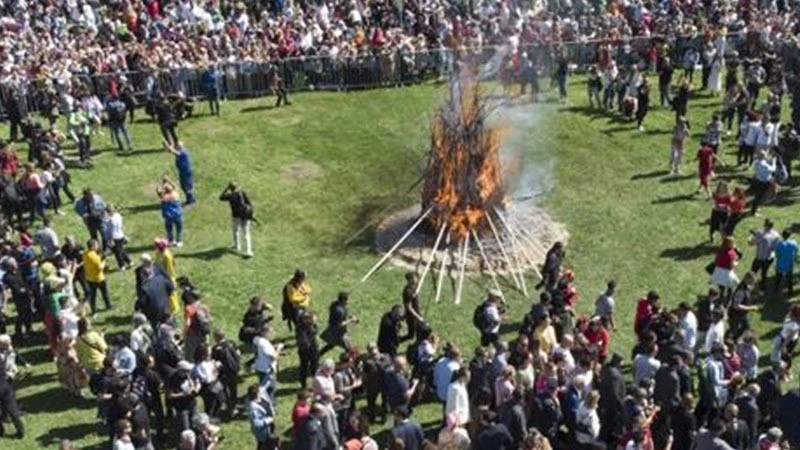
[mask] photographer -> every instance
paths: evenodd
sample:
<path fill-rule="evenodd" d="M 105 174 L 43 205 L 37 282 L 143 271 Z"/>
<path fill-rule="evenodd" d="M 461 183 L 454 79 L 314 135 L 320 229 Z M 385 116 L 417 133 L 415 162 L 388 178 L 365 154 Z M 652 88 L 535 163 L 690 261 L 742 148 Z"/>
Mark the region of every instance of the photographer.
<path fill-rule="evenodd" d="M 326 343 L 324 347 L 319 351 L 320 358 L 327 352 L 337 346 L 341 347 L 346 351 L 350 351 L 351 347 L 350 339 L 347 333 L 349 325 L 358 323 L 358 318 L 348 315 L 347 305 L 349 298 L 349 292 L 340 292 L 336 300 L 331 303 L 329 311 L 328 327 L 322 332 L 321 337 Z"/>
<path fill-rule="evenodd" d="M 250 232 L 251 222 L 255 220 L 253 214 L 253 209 L 248 197 L 238 184 L 234 182 L 230 182 L 220 196 L 220 200 L 229 202 L 231 210 L 232 221 L 233 243 L 232 247 L 235 251 L 239 252 L 241 248 L 240 241 L 241 234 L 244 234 L 245 251 L 244 255 L 247 259 L 253 256 L 251 242 L 251 236 Z"/>
<path fill-rule="evenodd" d="M 92 239 L 96 240 L 104 237 L 102 231 L 105 212 L 106 204 L 100 196 L 93 193 L 91 188 L 84 189 L 82 197 L 75 203 L 74 208 L 75 212 L 81 217 Z"/>

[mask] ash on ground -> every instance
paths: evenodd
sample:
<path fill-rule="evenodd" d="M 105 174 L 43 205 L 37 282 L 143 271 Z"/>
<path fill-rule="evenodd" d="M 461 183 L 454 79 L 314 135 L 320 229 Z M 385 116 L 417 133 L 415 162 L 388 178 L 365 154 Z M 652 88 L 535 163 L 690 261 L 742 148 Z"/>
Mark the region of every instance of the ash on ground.
<path fill-rule="evenodd" d="M 540 207 L 533 198 L 514 202 L 501 212 L 505 219 L 505 225 L 495 212 L 491 214 L 493 223 L 502 243 L 500 245 L 491 230 L 485 230 L 481 238 L 481 244 L 491 267 L 497 274 L 504 275 L 511 273 L 531 273 L 534 268 L 538 271 L 545 258 L 546 252 L 555 241 L 565 242 L 569 237 L 564 225 L 553 220 L 545 210 Z M 390 259 L 391 263 L 409 270 L 422 271 L 429 260 L 437 235 L 436 231 L 419 227 L 403 243 L 394 253 Z M 377 228 L 375 235 L 375 248 L 382 253 L 389 251 L 408 230 L 420 216 L 421 210 L 418 205 L 388 216 Z M 443 238 L 430 270 L 438 272 L 442 266 L 453 278 L 459 274 L 461 262 L 460 242 L 450 242 L 448 246 Z M 471 238 L 465 266 L 465 273 L 489 273 L 488 268 L 475 241 Z M 509 233 L 508 226 L 513 232 Z"/>

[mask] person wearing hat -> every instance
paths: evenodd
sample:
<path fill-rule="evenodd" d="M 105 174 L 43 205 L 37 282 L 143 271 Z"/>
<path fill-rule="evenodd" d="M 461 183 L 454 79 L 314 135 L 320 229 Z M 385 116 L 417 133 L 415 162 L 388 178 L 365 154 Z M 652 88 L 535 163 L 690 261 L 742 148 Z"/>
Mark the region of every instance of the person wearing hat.
<path fill-rule="evenodd" d="M 310 300 L 311 288 L 308 282 L 306 272 L 301 269 L 296 269 L 293 276 L 284 286 L 283 290 L 282 315 L 288 326 L 290 331 L 296 323 L 300 313 L 310 307 Z"/>
<path fill-rule="evenodd" d="M 20 439 L 24 438 L 24 425 L 21 419 L 20 411 L 17 403 L 15 391 L 11 381 L 14 375 L 15 368 L 14 355 L 10 336 L 4 334 L 0 336 L 0 418 L 10 418 L 16 429 L 15 438 Z M 5 435 L 4 420 L 0 420 L 0 438 Z"/>

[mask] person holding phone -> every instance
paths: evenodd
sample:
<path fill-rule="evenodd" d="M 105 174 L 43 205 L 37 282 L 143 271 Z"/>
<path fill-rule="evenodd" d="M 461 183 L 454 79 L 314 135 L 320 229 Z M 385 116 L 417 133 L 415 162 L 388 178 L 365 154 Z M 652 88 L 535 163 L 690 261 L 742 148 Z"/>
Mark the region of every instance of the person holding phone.
<path fill-rule="evenodd" d="M 249 259 L 253 256 L 251 240 L 251 222 L 255 221 L 252 205 L 247 195 L 239 185 L 234 182 L 230 182 L 220 196 L 220 200 L 229 202 L 231 211 L 232 221 L 233 244 L 231 248 L 237 252 L 241 252 L 241 238 L 244 237 L 244 256 Z"/>

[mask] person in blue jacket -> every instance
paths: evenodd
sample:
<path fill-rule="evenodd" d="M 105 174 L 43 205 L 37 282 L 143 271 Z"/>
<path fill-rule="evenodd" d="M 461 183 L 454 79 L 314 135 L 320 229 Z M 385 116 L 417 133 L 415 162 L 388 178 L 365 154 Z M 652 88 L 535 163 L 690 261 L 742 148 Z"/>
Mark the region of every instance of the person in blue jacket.
<path fill-rule="evenodd" d="M 203 90 L 209 103 L 210 113 L 213 115 L 220 116 L 220 72 L 217 67 L 218 66 L 212 64 L 208 66 L 201 76 L 201 82 Z"/>
<path fill-rule="evenodd" d="M 193 206 L 197 200 L 194 192 L 192 163 L 190 155 L 181 141 L 177 142 L 177 146 L 173 146 L 165 140 L 164 145 L 167 150 L 175 156 L 175 163 L 178 174 L 179 182 L 180 186 L 183 191 L 186 198 L 186 206 L 189 207 Z"/>

